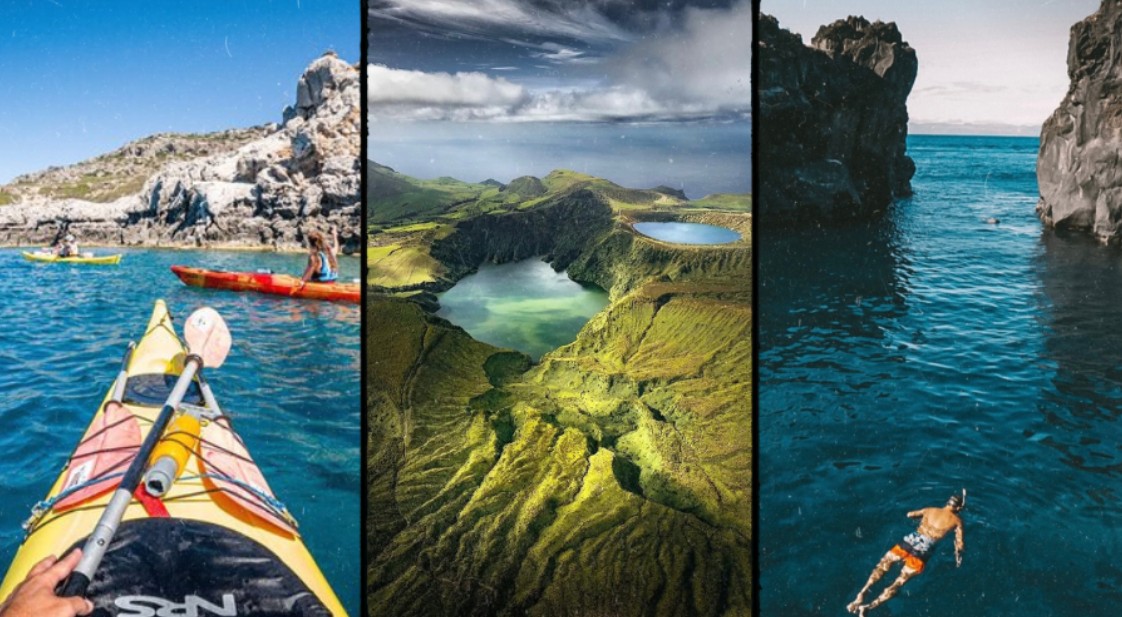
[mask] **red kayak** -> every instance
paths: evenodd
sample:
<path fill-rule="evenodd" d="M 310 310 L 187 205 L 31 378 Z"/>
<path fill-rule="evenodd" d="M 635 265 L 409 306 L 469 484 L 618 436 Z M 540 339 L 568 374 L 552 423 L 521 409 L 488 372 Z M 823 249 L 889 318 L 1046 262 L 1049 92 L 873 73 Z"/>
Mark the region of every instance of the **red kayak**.
<path fill-rule="evenodd" d="M 248 272 L 226 272 L 174 265 L 170 268 L 184 283 L 190 286 L 241 291 L 249 291 L 300 298 L 360 303 L 360 288 L 358 283 L 319 283 L 309 282 L 300 288 L 300 279 L 292 275 Z"/>

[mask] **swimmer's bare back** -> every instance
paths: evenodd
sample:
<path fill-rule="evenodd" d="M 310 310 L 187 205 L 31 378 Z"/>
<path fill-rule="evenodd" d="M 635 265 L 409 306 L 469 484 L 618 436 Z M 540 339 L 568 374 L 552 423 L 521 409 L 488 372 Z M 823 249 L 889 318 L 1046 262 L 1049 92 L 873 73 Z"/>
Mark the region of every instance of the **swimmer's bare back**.
<path fill-rule="evenodd" d="M 929 507 L 907 513 L 908 518 L 922 518 L 917 531 L 922 534 L 934 540 L 940 540 L 951 531 L 962 527 L 962 521 L 958 515 L 945 508 Z"/>

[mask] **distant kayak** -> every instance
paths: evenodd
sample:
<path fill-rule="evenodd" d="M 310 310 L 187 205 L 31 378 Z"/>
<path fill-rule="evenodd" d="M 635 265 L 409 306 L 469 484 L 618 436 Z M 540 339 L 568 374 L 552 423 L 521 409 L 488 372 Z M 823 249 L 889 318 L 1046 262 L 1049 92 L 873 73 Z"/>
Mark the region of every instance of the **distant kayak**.
<path fill-rule="evenodd" d="M 30 261 L 48 263 L 94 264 L 99 265 L 114 265 L 119 263 L 122 258 L 122 254 L 99 256 L 85 256 L 63 257 L 50 253 L 22 252 L 23 257 Z"/>
<path fill-rule="evenodd" d="M 360 286 L 356 283 L 319 283 L 309 282 L 300 289 L 301 278 L 289 275 L 282 274 L 247 272 L 228 272 L 174 265 L 170 268 L 184 283 L 190 286 L 238 291 L 248 291 L 299 298 L 360 303 Z"/>
<path fill-rule="evenodd" d="M 275 494 L 205 382 L 196 376 L 191 380 L 174 417 L 149 459 L 176 458 L 177 467 L 155 494 L 151 480 L 136 490 L 85 594 L 95 605 L 97 615 L 286 615 L 345 616 L 344 609 L 302 539 L 293 516 Z M 37 562 L 50 555 L 59 556 L 92 534 L 166 401 L 184 368 L 185 349 L 163 301 L 159 300 L 138 342 L 126 355 L 118 375 L 83 436 L 45 498 L 35 506 L 25 528 L 27 533 L 0 587 L 0 599 L 7 598 Z M 273 469 L 297 465 L 299 461 L 273 460 Z"/>

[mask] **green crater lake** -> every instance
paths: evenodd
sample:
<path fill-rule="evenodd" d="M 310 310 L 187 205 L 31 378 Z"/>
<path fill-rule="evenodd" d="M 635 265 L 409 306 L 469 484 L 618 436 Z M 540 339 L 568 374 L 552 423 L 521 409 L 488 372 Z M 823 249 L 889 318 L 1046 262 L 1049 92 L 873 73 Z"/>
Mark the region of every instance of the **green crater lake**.
<path fill-rule="evenodd" d="M 461 327 L 478 340 L 500 347 L 513 349 L 526 353 L 536 360 L 546 353 L 573 341 L 581 328 L 609 302 L 607 293 L 597 288 L 576 283 L 563 272 L 556 272 L 548 263 L 536 258 L 504 264 L 482 264 L 477 272 L 466 277 L 440 296 L 441 309 L 436 314 Z"/>
<path fill-rule="evenodd" d="M 741 238 L 740 234 L 734 230 L 718 226 L 696 223 L 670 222 L 640 222 L 633 225 L 636 231 L 646 236 L 666 242 L 685 244 L 724 244 L 734 242 Z"/>

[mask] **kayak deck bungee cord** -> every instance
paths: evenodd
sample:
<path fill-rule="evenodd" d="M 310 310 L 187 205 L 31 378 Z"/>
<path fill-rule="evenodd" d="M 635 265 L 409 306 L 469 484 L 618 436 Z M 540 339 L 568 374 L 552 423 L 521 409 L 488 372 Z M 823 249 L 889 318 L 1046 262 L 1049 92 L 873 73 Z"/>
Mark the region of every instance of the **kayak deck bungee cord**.
<path fill-rule="evenodd" d="M 81 547 L 96 529 L 167 401 L 170 406 L 176 388 L 184 392 L 165 431 L 155 439 L 142 481 L 123 510 L 120 523 L 84 594 L 95 603 L 95 615 L 189 614 L 194 615 L 345 615 L 344 609 L 301 539 L 296 522 L 272 491 L 201 374 L 177 384 L 182 373 L 198 359 L 176 334 L 164 301 L 157 301 L 143 338 L 126 352 L 121 371 L 45 499 L 35 506 L 24 527 L 27 533 L 0 587 L 0 601 L 5 600 L 35 564 L 49 555 L 60 556 L 73 547 Z"/>

